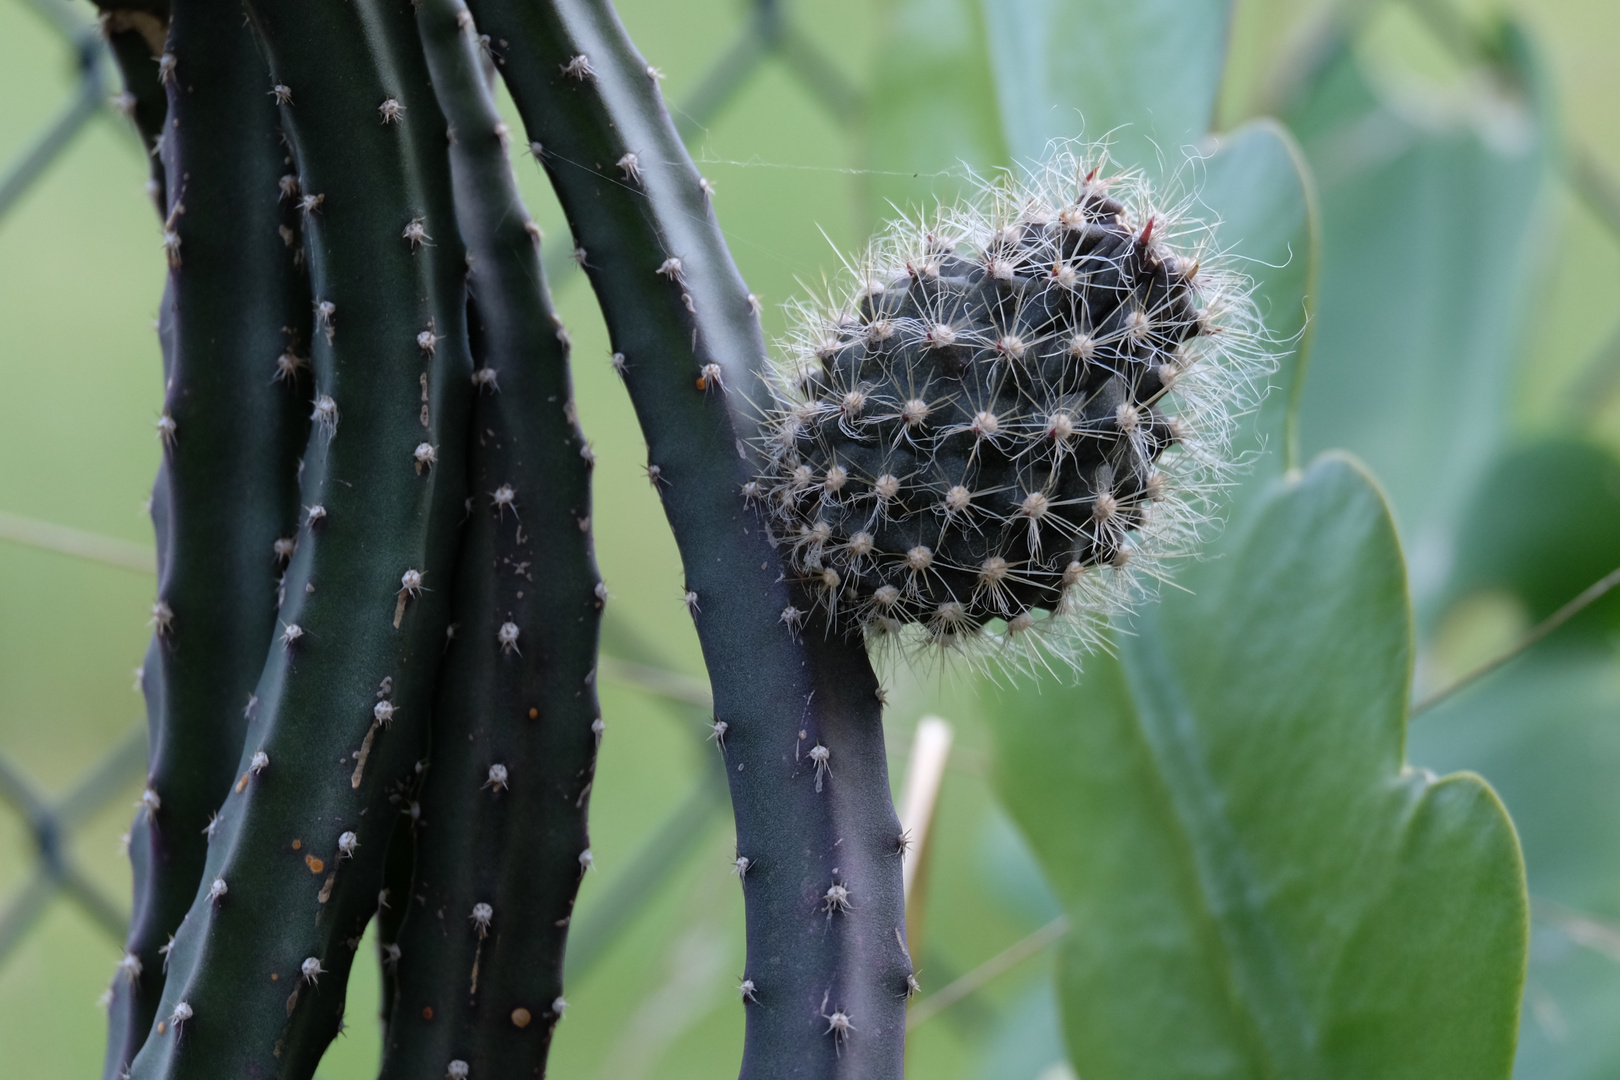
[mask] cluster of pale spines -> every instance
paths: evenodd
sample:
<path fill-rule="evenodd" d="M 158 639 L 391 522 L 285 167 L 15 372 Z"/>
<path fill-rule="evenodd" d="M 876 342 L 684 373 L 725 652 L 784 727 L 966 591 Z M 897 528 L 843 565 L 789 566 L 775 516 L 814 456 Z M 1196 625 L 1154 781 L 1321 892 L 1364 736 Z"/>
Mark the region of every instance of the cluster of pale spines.
<path fill-rule="evenodd" d="M 1207 517 L 1207 497 L 1229 467 L 1232 422 L 1256 402 L 1255 379 L 1272 361 L 1245 277 L 1221 266 L 1209 225 L 1190 218 L 1191 199 L 1161 207 L 1139 174 L 1102 175 L 1106 156 L 1096 148 L 1064 146 L 1042 166 L 983 189 L 976 202 L 939 210 L 932 221 L 900 220 L 878 240 L 829 302 L 802 306 L 775 382 L 776 408 L 764 426 L 767 469 L 745 491 L 768 509 L 802 587 L 838 626 L 858 626 L 870 637 L 1000 653 L 1019 664 L 1047 655 L 1073 664 L 1109 617 L 1132 604 L 1172 559 L 1192 553 Z"/>

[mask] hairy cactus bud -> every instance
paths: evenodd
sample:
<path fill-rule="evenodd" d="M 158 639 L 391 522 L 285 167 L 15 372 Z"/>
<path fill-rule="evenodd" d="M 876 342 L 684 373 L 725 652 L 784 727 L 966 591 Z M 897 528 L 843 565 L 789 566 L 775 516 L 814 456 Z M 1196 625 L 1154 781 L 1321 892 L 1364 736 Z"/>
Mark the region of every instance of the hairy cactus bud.
<path fill-rule="evenodd" d="M 931 226 L 902 220 L 872 249 L 855 294 L 823 309 L 804 309 L 767 430 L 767 472 L 756 484 L 805 589 L 835 622 L 880 634 L 918 625 L 932 643 L 963 646 L 1002 626 L 1014 640 L 1037 628 L 1087 631 L 1130 596 L 1135 570 L 1186 546 L 1198 533 L 1200 493 L 1225 462 L 1231 414 L 1245 406 L 1251 375 L 1267 361 L 1244 280 L 1172 247 L 1178 236 L 1209 243 L 1175 211 L 1157 210 L 1145 185 L 1132 174 L 1105 180 L 1068 151 L 1020 183 L 989 189 L 978 206 L 942 211 Z"/>

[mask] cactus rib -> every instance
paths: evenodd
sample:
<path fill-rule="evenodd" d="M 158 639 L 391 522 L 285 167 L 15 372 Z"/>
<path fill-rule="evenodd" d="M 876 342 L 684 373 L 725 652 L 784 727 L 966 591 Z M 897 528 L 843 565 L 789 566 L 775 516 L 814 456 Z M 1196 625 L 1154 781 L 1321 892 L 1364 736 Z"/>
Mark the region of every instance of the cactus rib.
<path fill-rule="evenodd" d="M 102 1071 L 103 1080 L 120 1080 L 144 1037 L 152 1019 L 133 1007 L 138 982 L 147 978 L 146 963 L 126 945 L 111 982 L 102 999 L 108 1013 L 108 1029 Z M 154 631 L 137 672 L 136 688 L 142 695 L 149 727 L 149 755 L 154 732 L 165 716 L 161 635 Z M 133 898 L 132 927 L 142 916 L 142 898 L 149 894 L 153 868 L 149 856 L 150 843 L 145 842 L 145 799 L 124 839 L 131 865 Z M 148 500 L 159 572 L 167 564 L 170 532 L 170 491 L 167 461 L 161 461 Z M 163 384 L 167 388 L 172 371 L 174 354 L 173 277 L 165 281 L 156 328 L 160 344 Z M 162 197 L 162 164 L 154 155 L 152 166 L 160 222 L 168 211 Z M 150 138 L 155 140 L 166 112 L 166 101 L 160 88 L 157 94 L 160 112 L 150 130 Z M 120 62 L 127 91 L 137 73 Z M 134 118 L 145 143 L 149 133 L 138 114 Z"/>
<path fill-rule="evenodd" d="M 108 1012 L 108 1028 L 102 1072 L 103 1080 L 120 1080 L 152 1021 L 132 1006 L 137 982 L 147 977 L 144 961 L 126 945 L 125 955 L 121 956 L 111 984 L 101 998 Z M 149 755 L 154 732 L 165 716 L 161 635 L 153 632 L 137 674 L 136 687 L 143 697 L 149 732 Z M 142 898 L 149 894 L 153 868 L 149 856 L 149 843 L 137 841 L 137 834 L 144 834 L 145 799 L 123 840 L 131 863 L 133 903 L 131 925 L 141 919 Z M 153 527 L 159 573 L 168 562 L 170 527 L 170 491 L 167 461 L 161 461 L 158 467 L 148 501 L 148 511 Z M 173 277 L 165 281 L 157 324 L 164 387 L 168 387 L 174 359 Z M 168 209 L 162 202 L 162 184 L 156 184 L 160 222 Z M 153 174 L 160 182 L 162 165 L 153 157 Z"/>
<path fill-rule="evenodd" d="M 876 681 L 862 647 L 799 613 L 813 606 L 793 590 L 764 520 L 740 495 L 751 474 L 758 420 L 770 407 L 763 377 L 765 350 L 754 306 L 724 243 L 702 184 L 657 92 L 657 74 L 636 51 L 606 0 L 473 0 L 471 7 L 566 212 L 582 262 L 595 288 L 647 442 L 659 492 L 682 554 L 689 598 L 715 695 L 717 716 L 727 724 L 725 751 L 740 853 L 753 861 L 742 880 L 747 910 L 749 996 L 743 1078 L 901 1075 L 904 1003 L 911 966 L 904 944 L 899 828 L 890 797 Z M 829 906 L 825 896 L 836 887 L 847 890 L 847 904 Z"/>
<path fill-rule="evenodd" d="M 306 516 L 286 577 L 279 626 L 257 687 L 258 702 L 208 855 L 200 889 L 176 937 L 158 1021 L 131 1069 L 132 1077 L 308 1076 L 341 1025 L 346 980 L 365 925 L 375 911 L 393 819 L 388 797 L 393 784 L 408 783 L 425 748 L 429 700 L 444 638 L 456 526 L 462 512 L 466 398 L 470 372 L 464 318 L 464 254 L 454 220 L 443 118 L 432 95 L 407 1 L 254 0 L 247 9 L 269 60 L 272 91 L 297 164 L 317 322 L 311 360 L 317 393 L 302 479 Z M 388 98 L 405 106 L 397 124 L 378 123 L 377 106 Z M 440 337 L 430 354 L 417 346 L 422 328 Z M 423 234 L 413 241 L 405 232 L 414 221 Z M 393 706 L 385 725 L 377 704 Z"/>
<path fill-rule="evenodd" d="M 375 922 L 375 939 L 380 979 L 379 1019 L 385 1046 L 388 1039 L 388 1029 L 398 992 L 398 939 L 409 908 L 416 858 L 418 803 L 423 774 L 395 784 L 388 798 L 397 812 L 388 846 L 382 886 L 378 895 L 378 910 Z"/>
<path fill-rule="evenodd" d="M 160 145 L 166 173 L 186 180 L 171 187 L 165 223 L 170 272 L 161 323 L 167 363 L 163 465 L 152 508 L 160 533 L 159 597 L 146 677 L 150 731 L 148 793 L 131 829 L 130 851 L 135 870 L 134 912 L 124 958 L 111 988 L 110 1031 L 103 1075 L 120 1076 L 153 1024 L 164 981 L 164 947 L 178 928 L 197 890 L 207 853 L 205 830 L 231 784 L 247 721 L 245 712 L 272 636 L 277 565 L 273 544 L 295 527 L 297 515 L 296 457 L 303 442 L 302 404 L 294 388 L 275 385 L 269 378 L 289 327 L 309 308 L 307 282 L 277 232 L 276 180 L 282 159 L 277 115 L 262 91 L 264 65 L 251 32 L 236 12 L 191 0 L 177 0 L 165 53 L 186 58 L 166 84 L 171 125 Z"/>
<path fill-rule="evenodd" d="M 168 206 L 164 168 L 159 151 L 168 105 L 164 83 L 160 79 L 159 59 L 164 52 L 169 18 L 168 3 L 160 2 L 143 5 L 121 5 L 101 4 L 99 27 L 122 78 L 124 90 L 113 102 L 132 121 L 148 155 L 150 176 L 148 186 L 149 192 L 161 214 L 167 214 Z"/>
<path fill-rule="evenodd" d="M 450 154 L 458 215 L 470 255 L 470 337 L 480 386 L 474 401 L 468 454 L 472 502 L 455 582 L 455 637 L 448 647 L 434 712 L 433 754 L 423 789 L 415 879 L 399 944 L 397 1001 L 389 1025 L 382 1075 L 393 1080 L 440 1080 L 453 1060 L 467 1062 L 471 1076 L 540 1076 L 563 1003 L 563 952 L 575 896 L 589 856 L 586 816 L 600 730 L 594 670 L 603 593 L 592 555 L 589 451 L 575 421 L 565 336 L 546 295 L 535 225 L 520 200 L 506 150 L 506 137 L 460 0 L 421 0 L 416 15 L 436 91 L 454 135 Z"/>

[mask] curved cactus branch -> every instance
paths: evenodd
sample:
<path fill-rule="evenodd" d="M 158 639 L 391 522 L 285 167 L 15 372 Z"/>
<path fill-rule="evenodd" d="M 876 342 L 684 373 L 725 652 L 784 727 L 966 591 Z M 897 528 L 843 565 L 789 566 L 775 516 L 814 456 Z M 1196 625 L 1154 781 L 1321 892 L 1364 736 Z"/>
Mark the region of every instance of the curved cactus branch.
<path fill-rule="evenodd" d="M 755 307 L 725 245 L 702 183 L 656 90 L 658 73 L 638 54 L 606 0 L 472 0 L 473 13 L 523 118 L 529 137 L 567 212 L 582 263 L 595 288 L 649 448 L 649 461 L 683 558 L 689 597 L 722 723 L 740 855 L 751 860 L 742 881 L 747 907 L 747 1034 L 743 1077 L 900 1076 L 902 1064 L 904 1003 L 912 968 L 904 942 L 899 829 L 889 791 L 878 686 L 863 649 L 798 614 L 810 605 L 795 594 L 764 521 L 740 493 L 756 470 L 751 444 L 769 399 L 762 380 L 766 355 Z"/>
<path fill-rule="evenodd" d="M 251 32 L 229 7 L 180 0 L 162 54 L 186 60 L 163 68 L 146 58 L 153 85 L 168 93 L 167 115 L 174 121 L 159 145 L 166 172 L 186 180 L 171 186 L 163 231 L 171 271 L 161 318 L 167 392 L 159 431 L 165 458 L 152 503 L 161 553 L 153 638 L 143 680 L 149 703 L 149 774 L 143 804 L 131 829 L 130 852 L 135 872 L 134 911 L 125 955 L 112 986 L 105 1077 L 121 1076 L 153 1025 L 164 981 L 165 947 L 192 903 L 207 854 L 206 828 L 233 780 L 256 684 L 274 631 L 278 539 L 293 532 L 298 516 L 297 457 L 305 438 L 307 402 L 296 380 L 281 385 L 273 380 L 289 329 L 308 322 L 309 284 L 278 232 L 277 179 L 283 171 L 278 118 L 263 90 L 265 67 Z"/>
<path fill-rule="evenodd" d="M 433 754 L 423 789 L 415 877 L 395 961 L 398 981 L 382 1073 L 393 1080 L 441 1080 L 461 1061 L 473 1077 L 542 1075 L 553 1030 L 563 1011 L 563 951 L 578 885 L 590 862 L 586 815 L 601 727 L 595 684 L 597 638 L 604 596 L 591 548 L 590 452 L 577 426 L 567 363 L 567 336 L 552 311 L 541 268 L 538 231 L 519 198 L 501 122 L 460 0 L 419 0 L 417 20 L 439 100 L 453 133 L 450 153 L 458 215 L 470 257 L 470 328 L 477 384 L 468 454 L 471 500 L 455 584 L 456 636 L 448 647 L 435 704 Z"/>
<path fill-rule="evenodd" d="M 144 803 L 125 838 L 131 863 L 133 903 L 129 939 L 104 999 L 108 1013 L 108 1029 L 102 1072 L 103 1080 L 120 1080 L 144 1039 L 153 1019 L 149 1010 L 136 1006 L 137 997 L 148 990 L 154 995 L 161 990 L 162 967 L 150 971 L 135 945 L 135 925 L 143 920 L 143 898 L 150 896 L 153 873 Z M 145 71 L 132 64 L 136 54 L 127 38 L 114 52 L 125 86 L 126 102 L 135 102 L 137 89 L 156 101 L 156 109 L 130 110 L 130 115 L 151 158 L 151 183 L 160 221 L 167 215 L 161 160 L 153 153 L 167 110 L 166 94 L 153 77 L 150 90 L 145 84 Z M 165 715 L 161 634 L 153 633 L 137 673 L 137 686 L 142 694 L 148 721 L 148 758 Z M 171 528 L 168 465 L 166 460 L 159 465 L 148 502 L 160 576 L 168 561 Z M 174 282 L 172 276 L 165 282 L 157 324 L 164 386 L 168 387 L 174 364 Z M 104 17 L 102 27 L 111 42 L 115 42 Z"/>
<path fill-rule="evenodd" d="M 168 108 L 165 86 L 160 77 L 160 59 L 166 48 L 169 15 L 167 2 L 123 6 L 103 3 L 99 27 L 122 77 L 124 88 L 113 102 L 132 121 L 148 155 L 150 173 L 149 192 L 161 215 L 168 212 L 168 199 L 159 145 Z"/>
<path fill-rule="evenodd" d="M 268 55 L 271 77 L 259 91 L 278 103 L 295 160 L 316 311 L 312 361 L 317 397 L 302 479 L 305 519 L 286 579 L 280 626 L 257 686 L 258 703 L 211 841 L 199 892 L 177 933 L 157 1023 L 131 1069 L 133 1077 L 308 1076 L 341 1024 L 346 979 L 366 923 L 375 912 L 393 820 L 389 794 L 412 778 L 425 749 L 429 703 L 444 641 L 457 526 L 463 512 L 465 422 L 471 369 L 466 345 L 464 256 L 452 205 L 444 128 L 406 0 L 253 0 L 248 9 Z"/>

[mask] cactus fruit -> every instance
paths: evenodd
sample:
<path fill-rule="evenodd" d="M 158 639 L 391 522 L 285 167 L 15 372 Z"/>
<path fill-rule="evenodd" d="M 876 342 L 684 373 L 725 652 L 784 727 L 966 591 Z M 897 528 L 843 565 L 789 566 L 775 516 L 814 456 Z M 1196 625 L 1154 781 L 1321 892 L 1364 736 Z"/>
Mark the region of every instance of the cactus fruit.
<path fill-rule="evenodd" d="M 1101 150 L 1069 146 L 1020 182 L 988 187 L 977 204 L 942 211 L 934 222 L 900 221 L 867 254 L 850 295 L 823 307 L 803 306 L 787 363 L 778 366 L 777 402 L 762 443 L 768 466 L 748 489 L 769 511 L 801 585 L 834 625 L 881 640 L 913 626 L 927 642 L 960 650 L 992 636 L 1017 660 L 1031 656 L 1035 639 L 1063 660 L 1133 591 L 1134 573 L 1154 575 L 1196 535 L 1203 495 L 1224 466 L 1232 408 L 1267 360 L 1243 278 L 1177 245 L 1201 228 L 1155 206 L 1150 191 L 1134 174 L 1100 179 Z"/>
<path fill-rule="evenodd" d="M 602 726 L 595 685 L 597 639 L 604 594 L 592 555 L 589 450 L 576 423 L 565 333 L 550 307 L 541 266 L 538 233 L 518 194 L 500 121 L 466 9 L 458 0 L 419 0 L 415 15 L 439 100 L 455 136 L 449 150 L 458 218 L 470 257 L 468 322 L 476 371 L 493 373 L 474 396 L 468 457 L 470 502 L 454 586 L 455 637 L 446 645 L 434 712 L 432 750 L 421 796 L 415 873 L 393 959 L 395 1005 L 386 1030 L 383 1073 L 393 1080 L 441 1080 L 455 1061 L 465 1062 L 472 1077 L 541 1076 L 555 1025 L 562 1018 L 564 946 L 589 847 L 586 817 Z"/>
<path fill-rule="evenodd" d="M 465 262 L 451 198 L 447 140 L 407 0 L 363 0 L 335 6 L 315 0 L 256 0 L 247 8 L 270 65 L 258 96 L 274 104 L 276 84 L 295 88 L 279 108 L 306 208 L 304 232 L 317 320 L 310 353 L 317 403 L 301 475 L 304 521 L 287 571 L 278 632 L 262 653 L 256 707 L 211 836 L 200 888 L 176 934 L 158 1019 L 130 1070 L 134 1077 L 308 1076 L 341 1025 L 346 979 L 366 923 L 375 912 L 394 818 L 389 798 L 425 753 L 429 706 L 448 621 L 449 587 L 466 482 L 462 466 L 471 371 L 465 328 Z M 376 106 L 391 97 L 405 106 L 397 124 L 379 123 Z M 431 241 L 413 245 L 401 230 L 419 220 Z M 421 331 L 437 334 L 436 349 L 421 348 Z M 378 704 L 393 709 L 383 724 Z"/>
<path fill-rule="evenodd" d="M 160 534 L 159 596 L 145 677 L 150 731 L 148 793 L 131 828 L 130 853 L 135 870 L 134 909 L 125 956 L 111 985 L 105 1077 L 122 1075 L 153 1023 L 164 981 L 165 949 L 196 894 L 209 846 L 205 831 L 233 779 L 254 690 L 274 630 L 278 539 L 294 531 L 298 515 L 297 460 L 307 426 L 298 381 L 280 385 L 271 378 L 293 328 L 308 324 L 308 281 L 279 234 L 276 185 L 284 156 L 275 109 L 262 94 L 265 68 L 252 34 L 235 11 L 179 0 L 163 52 L 185 62 L 171 66 L 167 82 L 169 126 L 158 146 L 167 174 L 185 179 L 171 188 L 163 223 L 170 272 L 160 324 L 166 365 L 162 473 L 154 491 L 153 512 Z"/>
<path fill-rule="evenodd" d="M 758 468 L 749 449 L 771 404 L 757 304 L 737 272 L 711 207 L 711 189 L 697 173 L 658 94 L 658 73 L 639 55 L 606 0 L 471 0 L 470 6 L 523 119 L 533 151 L 551 178 L 605 316 L 614 352 L 649 447 L 649 467 L 682 556 L 688 602 L 710 676 L 717 718 L 727 723 L 724 753 L 741 855 L 753 860 L 741 883 L 746 905 L 749 997 L 742 1075 L 747 1080 L 793 1076 L 898 1077 L 902 1071 L 905 1001 L 912 966 L 905 944 L 899 828 L 890 793 L 877 682 L 861 642 L 828 635 L 818 621 L 799 619 L 801 604 L 760 508 L 747 506 L 741 489 Z M 835 882 L 849 890 L 849 910 L 827 911 L 824 894 Z M 837 1011 L 851 1023 L 841 1038 L 829 1033 L 826 1016 Z"/>

